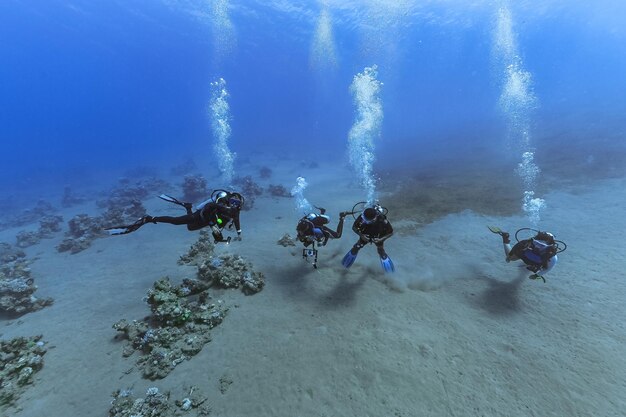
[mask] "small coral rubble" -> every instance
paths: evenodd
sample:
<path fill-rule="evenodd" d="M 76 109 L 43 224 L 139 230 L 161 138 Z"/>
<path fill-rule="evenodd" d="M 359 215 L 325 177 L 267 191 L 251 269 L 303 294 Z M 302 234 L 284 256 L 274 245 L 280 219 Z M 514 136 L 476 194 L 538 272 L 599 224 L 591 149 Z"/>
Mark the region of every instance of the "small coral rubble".
<path fill-rule="evenodd" d="M 148 388 L 145 398 L 134 398 L 130 390 L 118 390 L 112 394 L 114 399 L 111 403 L 111 407 L 109 411 L 109 417 L 136 417 L 140 416 L 153 417 L 171 417 L 185 415 L 193 410 L 196 416 L 207 416 L 211 413 L 209 407 L 205 405 L 207 399 L 196 386 L 189 388 L 189 392 L 185 398 L 170 403 L 170 392 L 162 393 L 155 387 Z"/>
<path fill-rule="evenodd" d="M 277 244 L 282 246 L 285 247 L 292 246 L 296 246 L 296 244 L 293 238 L 287 233 L 285 233 L 282 238 L 277 241 Z"/>

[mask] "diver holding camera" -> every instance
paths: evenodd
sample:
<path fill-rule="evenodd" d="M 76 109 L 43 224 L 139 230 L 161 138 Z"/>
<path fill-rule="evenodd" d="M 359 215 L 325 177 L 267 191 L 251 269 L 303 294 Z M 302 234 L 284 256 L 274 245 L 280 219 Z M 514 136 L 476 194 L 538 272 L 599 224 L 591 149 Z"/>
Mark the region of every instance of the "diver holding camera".
<path fill-rule="evenodd" d="M 302 256 L 307 262 L 311 262 L 314 268 L 317 268 L 317 258 L 318 252 L 314 245 L 325 246 L 329 239 L 337 239 L 342 236 L 343 226 L 345 218 L 348 212 L 339 212 L 339 222 L 336 231 L 330 229 L 327 225 L 330 221 L 330 217 L 324 213 L 327 211 L 323 208 L 316 207 L 320 212 L 319 214 L 315 213 L 310 213 L 301 218 L 298 223 L 296 228 L 298 240 L 303 243 L 305 247 L 302 251 Z"/>

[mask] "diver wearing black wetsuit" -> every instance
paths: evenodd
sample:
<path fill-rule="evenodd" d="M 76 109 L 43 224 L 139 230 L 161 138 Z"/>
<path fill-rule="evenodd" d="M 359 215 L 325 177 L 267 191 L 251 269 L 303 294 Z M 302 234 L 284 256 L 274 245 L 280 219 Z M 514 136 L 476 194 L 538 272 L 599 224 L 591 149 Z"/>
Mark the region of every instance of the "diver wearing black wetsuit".
<path fill-rule="evenodd" d="M 377 248 L 383 270 L 390 273 L 396 271 L 393 263 L 385 251 L 384 246 L 384 242 L 393 235 L 393 229 L 390 223 L 384 214 L 382 206 L 368 207 L 355 221 L 351 229 L 359 235 L 359 240 L 354 244 L 352 248 L 344 257 L 342 263 L 344 267 L 349 268 L 354 262 L 360 249 L 369 243 L 374 243 Z"/>
<path fill-rule="evenodd" d="M 194 231 L 209 226 L 212 230 L 212 234 L 216 243 L 221 242 L 229 242 L 230 238 L 224 239 L 222 232 L 223 228 L 233 224 L 237 233 L 237 240 L 241 240 L 240 212 L 243 204 L 243 199 L 240 194 L 222 191 L 216 194 L 214 199 L 201 206 L 198 210 L 192 212 L 192 204 L 180 202 L 172 197 L 165 195 L 159 197 L 165 200 L 182 206 L 188 211 L 186 215 L 174 217 L 172 216 L 152 216 L 148 215 L 144 216 L 132 225 L 108 228 L 109 233 L 113 235 L 125 234 L 133 232 L 142 226 L 147 223 L 164 223 L 176 225 L 187 225 L 187 230 Z"/>
<path fill-rule="evenodd" d="M 320 246 L 325 246 L 330 238 L 336 239 L 341 238 L 342 234 L 345 217 L 347 213 L 343 212 L 339 213 L 339 221 L 336 232 L 327 226 L 330 221 L 329 217 L 324 214 L 326 210 L 320 209 L 322 214 L 311 213 L 305 216 L 299 221 L 296 229 L 297 233 L 297 238 L 307 247 L 316 242 Z"/>

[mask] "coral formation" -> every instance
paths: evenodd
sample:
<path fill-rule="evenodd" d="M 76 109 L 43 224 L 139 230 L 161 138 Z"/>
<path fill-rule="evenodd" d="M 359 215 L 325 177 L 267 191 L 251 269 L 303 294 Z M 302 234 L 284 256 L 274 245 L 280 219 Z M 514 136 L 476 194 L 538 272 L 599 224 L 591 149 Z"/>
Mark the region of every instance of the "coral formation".
<path fill-rule="evenodd" d="M 38 310 L 53 303 L 52 298 L 38 298 L 33 295 L 38 288 L 34 283 L 29 266 L 29 262 L 25 258 L 24 252 L 19 250 L 15 250 L 8 244 L 0 242 L 0 312 L 5 312 L 19 315 Z"/>
<path fill-rule="evenodd" d="M 68 251 L 73 254 L 77 253 L 85 249 L 87 249 L 96 238 L 105 236 L 105 235 L 102 229 L 102 219 L 98 217 L 91 217 L 86 214 L 80 214 L 75 216 L 68 222 L 69 230 L 66 234 L 66 238 L 56 247 L 59 252 L 64 252 Z"/>
<path fill-rule="evenodd" d="M 265 166 L 262 166 L 259 170 L 259 177 L 262 179 L 269 179 L 272 175 L 272 171 L 269 167 Z"/>
<path fill-rule="evenodd" d="M 42 217 L 39 222 L 40 226 L 38 232 L 37 232 L 40 238 L 49 238 L 53 236 L 53 234 L 61 231 L 61 227 L 60 225 L 63 221 L 63 217 L 59 215 L 48 215 Z"/>
<path fill-rule="evenodd" d="M 69 185 L 66 185 L 64 188 L 63 195 L 61 201 L 62 207 L 67 208 L 83 203 L 87 200 L 83 197 L 79 196 L 74 193 Z"/>
<path fill-rule="evenodd" d="M 241 256 L 228 254 L 227 255 L 213 256 L 214 248 L 213 239 L 209 232 L 205 231 L 201 231 L 197 242 L 193 244 L 187 254 L 181 256 L 178 263 L 183 264 L 195 265 L 198 269 L 198 280 L 184 280 L 199 288 L 208 288 L 214 285 L 223 288 L 242 288 L 243 292 L 247 294 L 255 293 L 261 291 L 264 285 L 264 277 L 262 273 L 253 270 L 252 265 L 244 260 Z"/>
<path fill-rule="evenodd" d="M 137 199 L 132 199 L 125 202 L 125 205 L 111 205 L 102 215 L 101 225 L 104 227 L 113 227 L 124 224 L 130 224 L 132 223 L 146 214 L 146 210 L 141 201 Z"/>
<path fill-rule="evenodd" d="M 209 194 L 207 187 L 207 182 L 205 178 L 201 175 L 185 175 L 182 186 L 183 193 L 183 197 L 184 201 L 197 202 L 205 200 Z"/>
<path fill-rule="evenodd" d="M 276 197 L 283 197 L 290 198 L 292 197 L 290 192 L 284 186 L 280 185 L 276 185 L 270 184 L 268 187 L 268 192 L 271 196 Z"/>
<path fill-rule="evenodd" d="M 263 191 L 262 187 L 253 181 L 252 177 L 248 175 L 244 177 L 238 177 L 232 182 L 240 188 L 241 193 L 245 198 L 245 204 L 243 208 L 245 210 L 249 210 L 253 207 L 254 203 L 255 197 L 262 195 Z"/>
<path fill-rule="evenodd" d="M 170 392 L 162 393 L 155 387 L 148 388 L 145 398 L 134 398 L 130 390 L 118 390 L 112 394 L 113 398 L 109 412 L 109 417 L 136 417 L 140 416 L 151 417 L 170 417 L 186 415 L 190 411 L 194 410 L 196 416 L 209 416 L 211 409 L 204 403 L 208 400 L 197 387 L 193 386 L 187 390 L 189 392 L 185 398 L 170 403 Z"/>
<path fill-rule="evenodd" d="M 25 248 L 39 243 L 41 239 L 37 232 L 27 231 L 19 231 L 16 236 L 16 246 L 21 248 Z"/>
<path fill-rule="evenodd" d="M 199 280 L 223 288 L 237 288 L 241 287 L 243 292 L 247 295 L 256 293 L 262 290 L 264 283 L 264 275 L 260 272 L 254 271 L 251 264 L 238 255 L 227 254 L 216 257 L 211 257 L 198 266 L 198 276 Z"/>
<path fill-rule="evenodd" d="M 57 211 L 49 202 L 43 200 L 39 200 L 34 208 L 23 210 L 16 218 L 11 221 L 12 226 L 22 226 L 28 224 L 34 223 L 40 219 Z"/>
<path fill-rule="evenodd" d="M 192 158 L 187 158 L 186 160 L 176 166 L 172 167 L 170 171 L 172 175 L 177 176 L 182 176 L 190 173 L 197 170 L 198 168 L 195 162 Z"/>
<path fill-rule="evenodd" d="M 222 322 L 227 310 L 220 301 L 216 303 L 209 303 L 210 298 L 206 292 L 207 286 L 199 285 L 193 280 L 185 280 L 181 286 L 172 286 L 167 277 L 154 283 L 153 288 L 148 291 L 147 303 L 151 306 L 152 315 L 143 321 L 128 322 L 123 319 L 113 325 L 114 329 L 123 333 L 128 340 L 123 352 L 123 356 L 131 356 L 136 350 L 144 354 L 136 361 L 146 379 L 163 379 L 181 362 L 197 354 L 210 339 L 210 330 Z M 200 293 L 196 300 L 192 301 L 187 297 Z"/>
<path fill-rule="evenodd" d="M 34 232 L 32 231 L 20 231 L 16 236 L 16 245 L 21 248 L 25 248 L 39 243 L 42 238 L 49 238 L 53 237 L 53 233 L 61 231 L 59 224 L 63 220 L 62 216 L 54 215 L 49 215 L 43 217 L 40 221 L 40 226 L 38 230 Z"/>
<path fill-rule="evenodd" d="M 6 341 L 0 341 L 0 408 L 7 407 L 15 403 L 27 386 L 33 383 L 34 374 L 43 368 L 43 356 L 46 352 L 45 344 L 42 340 L 42 335 L 30 337 L 19 337 Z"/>
<path fill-rule="evenodd" d="M 4 214 L 0 219 L 0 230 L 16 227 L 23 226 L 34 223 L 46 216 L 57 211 L 49 202 L 40 199 L 33 208 L 21 210 L 21 205 L 16 202 L 17 198 L 10 198 L 9 201 L 0 200 L 0 208 Z"/>
<path fill-rule="evenodd" d="M 285 247 L 292 246 L 296 246 L 296 244 L 293 238 L 287 233 L 285 234 L 284 234 L 282 238 L 277 241 L 277 244 Z"/>
<path fill-rule="evenodd" d="M 118 186 L 112 189 L 106 199 L 96 201 L 98 208 L 115 209 L 121 209 L 134 206 L 136 201 L 143 201 L 152 194 L 158 194 L 166 191 L 172 187 L 166 181 L 152 177 L 142 180 L 136 181 L 133 185 L 128 178 L 120 178 L 118 181 Z"/>
<path fill-rule="evenodd" d="M 204 232 L 192 246 L 187 254 L 182 256 L 178 263 L 196 265 L 198 269 L 198 279 L 183 279 L 181 285 L 173 286 L 167 277 L 158 280 L 148 292 L 146 300 L 153 314 L 141 321 L 137 320 L 130 322 L 123 319 L 114 324 L 113 328 L 122 333 L 128 342 L 123 350 L 123 356 L 127 357 L 138 351 L 143 354 L 136 362 L 145 378 L 154 379 L 164 378 L 180 363 L 197 354 L 210 339 L 210 330 L 222 322 L 227 311 L 221 300 L 212 303 L 208 291 L 213 285 L 225 288 L 240 288 L 247 295 L 261 291 L 264 285 L 264 277 L 262 273 L 253 271 L 252 265 L 236 255 L 213 256 L 214 245 L 208 232 Z"/>
<path fill-rule="evenodd" d="M 186 254 L 180 256 L 177 264 L 181 265 L 185 264 L 198 266 L 205 260 L 212 256 L 215 246 L 212 235 L 207 230 L 200 230 L 198 241 L 194 243 Z"/>

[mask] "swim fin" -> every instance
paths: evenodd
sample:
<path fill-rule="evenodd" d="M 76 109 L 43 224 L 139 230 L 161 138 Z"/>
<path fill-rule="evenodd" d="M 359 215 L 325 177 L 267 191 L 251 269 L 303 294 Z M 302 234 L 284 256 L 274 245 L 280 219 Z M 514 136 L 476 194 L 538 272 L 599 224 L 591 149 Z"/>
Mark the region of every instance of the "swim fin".
<path fill-rule="evenodd" d="M 487 226 L 490 231 L 495 234 L 497 234 L 501 236 L 504 244 L 510 244 L 510 237 L 509 233 L 502 230 L 498 227 L 494 226 Z"/>
<path fill-rule="evenodd" d="M 166 194 L 162 194 L 158 196 L 158 197 L 163 200 L 172 203 L 179 205 L 187 209 L 192 207 L 192 203 L 188 203 L 182 202 L 175 198 Z"/>
<path fill-rule="evenodd" d="M 134 223 L 130 225 L 110 227 L 104 229 L 110 236 L 117 235 L 121 235 L 130 233 L 135 231 L 145 224 L 149 222 L 156 223 L 151 216 L 143 216 Z"/>
<path fill-rule="evenodd" d="M 356 259 L 357 258 L 357 254 L 353 254 L 351 249 L 349 250 L 344 257 L 342 261 L 342 265 L 346 268 L 350 268 Z"/>
<path fill-rule="evenodd" d="M 380 262 L 382 267 L 386 274 L 387 273 L 391 273 L 395 272 L 395 267 L 390 257 L 388 256 L 383 257 L 380 258 Z"/>
<path fill-rule="evenodd" d="M 501 235 L 503 232 L 499 227 L 493 226 L 487 226 L 488 228 L 492 233 L 499 234 Z"/>

